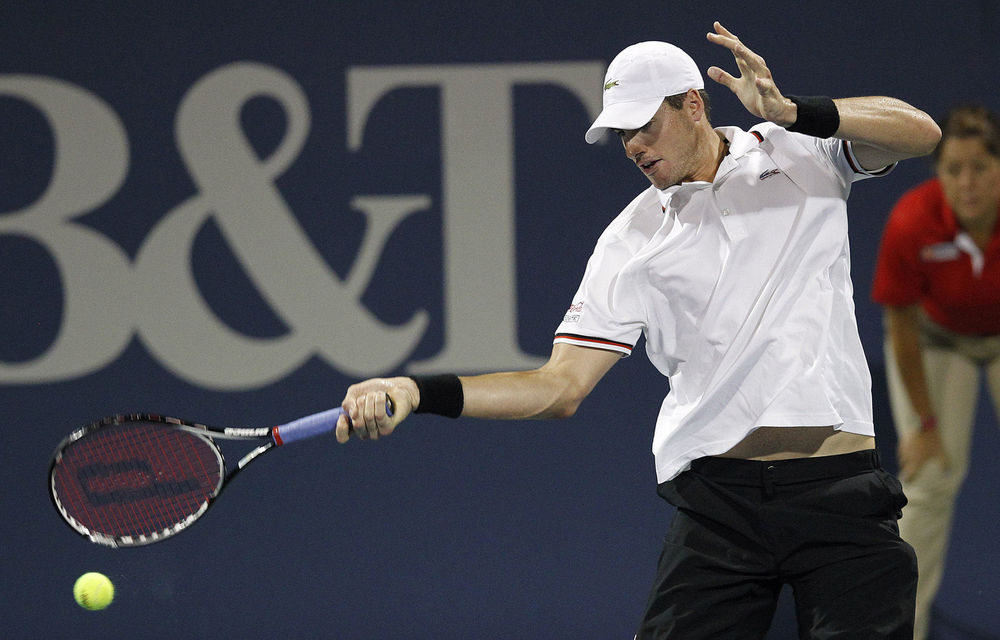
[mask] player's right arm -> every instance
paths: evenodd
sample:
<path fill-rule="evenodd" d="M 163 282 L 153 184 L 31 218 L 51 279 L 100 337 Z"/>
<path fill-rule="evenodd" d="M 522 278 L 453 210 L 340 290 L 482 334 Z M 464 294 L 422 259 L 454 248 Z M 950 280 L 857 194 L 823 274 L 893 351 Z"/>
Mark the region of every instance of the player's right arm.
<path fill-rule="evenodd" d="M 528 419 L 565 418 L 573 415 L 583 400 L 622 355 L 617 352 L 558 343 L 554 346 L 549 360 L 540 368 L 526 371 L 494 373 L 460 377 L 464 399 L 462 416 L 491 419 Z M 355 431 L 371 438 L 387 435 L 420 405 L 420 394 L 414 381 L 407 377 L 369 379 L 350 387 L 342 403 Z M 338 442 L 345 442 L 351 437 L 347 422 L 342 418 L 335 432 Z M 391 397 L 394 409 L 392 416 L 387 415 L 384 409 L 386 396 Z"/>

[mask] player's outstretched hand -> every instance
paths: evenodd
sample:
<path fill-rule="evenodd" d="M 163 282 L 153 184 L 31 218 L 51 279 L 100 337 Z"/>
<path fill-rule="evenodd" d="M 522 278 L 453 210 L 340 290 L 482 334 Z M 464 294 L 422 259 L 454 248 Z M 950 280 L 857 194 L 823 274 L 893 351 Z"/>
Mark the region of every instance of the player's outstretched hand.
<path fill-rule="evenodd" d="M 708 33 L 707 37 L 710 42 L 723 46 L 732 52 L 741 76 L 736 77 L 716 66 L 710 67 L 707 71 L 708 76 L 714 81 L 725 86 L 735 94 L 749 112 L 758 117 L 783 126 L 789 126 L 795 122 L 797 115 L 797 107 L 780 93 L 763 58 L 752 51 L 733 34 L 716 21 L 714 25 L 715 33 Z"/>
<path fill-rule="evenodd" d="M 335 433 L 337 441 L 341 443 L 347 442 L 352 434 L 363 440 L 374 439 L 391 434 L 399 423 L 407 417 L 419 401 L 419 393 L 413 379 L 406 377 L 370 379 L 349 387 L 341 405 L 346 413 L 339 419 Z"/>

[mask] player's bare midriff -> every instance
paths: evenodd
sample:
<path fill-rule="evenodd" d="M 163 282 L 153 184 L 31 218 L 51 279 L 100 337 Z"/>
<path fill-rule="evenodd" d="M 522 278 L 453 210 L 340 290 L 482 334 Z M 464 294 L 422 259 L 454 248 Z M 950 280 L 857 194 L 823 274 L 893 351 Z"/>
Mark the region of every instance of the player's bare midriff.
<path fill-rule="evenodd" d="M 875 437 L 863 435 L 837 430 L 834 426 L 818 427 L 765 427 L 757 429 L 728 451 L 718 457 L 759 460 L 772 460 L 837 455 L 875 448 Z"/>

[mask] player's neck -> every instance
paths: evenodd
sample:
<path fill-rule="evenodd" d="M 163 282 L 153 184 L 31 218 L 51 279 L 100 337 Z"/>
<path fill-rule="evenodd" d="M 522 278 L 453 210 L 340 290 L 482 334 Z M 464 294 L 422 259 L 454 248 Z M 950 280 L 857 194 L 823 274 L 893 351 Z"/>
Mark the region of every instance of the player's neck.
<path fill-rule="evenodd" d="M 706 163 L 705 181 L 709 182 L 713 182 L 722 163 L 729 150 L 729 142 L 722 133 L 721 133 L 709 127 L 706 133 L 705 153 Z"/>
<path fill-rule="evenodd" d="M 706 126 L 698 131 L 699 139 L 697 146 L 697 157 L 696 168 L 685 181 L 713 182 L 717 173 L 718 169 L 728 152 L 729 143 L 722 134 L 717 132 L 706 123 Z"/>
<path fill-rule="evenodd" d="M 729 140 L 720 132 L 713 130 L 713 133 L 718 137 L 718 149 L 715 164 L 715 170 L 713 173 L 713 180 L 724 159 L 729 152 Z"/>

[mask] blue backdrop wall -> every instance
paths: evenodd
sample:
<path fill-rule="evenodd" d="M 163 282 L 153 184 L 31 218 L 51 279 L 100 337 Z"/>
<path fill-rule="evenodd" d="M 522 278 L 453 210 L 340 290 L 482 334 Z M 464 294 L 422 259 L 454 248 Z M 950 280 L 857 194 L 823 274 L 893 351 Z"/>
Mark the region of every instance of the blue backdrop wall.
<path fill-rule="evenodd" d="M 65 526 L 49 504 L 44 476 L 53 447 L 71 428 L 106 414 L 142 409 L 219 424 L 273 424 L 338 404 L 348 383 L 367 375 L 528 368 L 543 361 L 599 231 L 646 183 L 614 143 L 588 146 L 582 135 L 599 109 L 604 66 L 623 46 L 642 40 L 669 40 L 688 50 L 701 65 L 735 69 L 730 54 L 707 43 L 704 35 L 718 18 L 767 60 L 780 87 L 791 94 L 896 95 L 937 116 L 956 101 L 977 100 L 996 108 L 997 10 L 995 1 L 909 2 L 754 3 L 745 9 L 730 2 L 530 3 L 511 9 L 492 2 L 4 3 L 0 11 L 0 405 L 4 423 L 1 627 L 8 638 L 182 637 L 481 638 L 631 638 L 671 512 L 656 496 L 650 444 L 653 419 L 666 385 L 639 351 L 616 367 L 571 422 L 497 423 L 415 417 L 388 440 L 339 447 L 330 440 L 296 446 L 255 463 L 197 527 L 163 544 L 120 552 L 91 545 Z M 937 621 L 941 637 L 996 637 L 1000 632 L 992 523 L 1000 516 L 992 486 L 997 443 L 993 411 L 983 409 Z M 859 184 L 851 197 L 853 265 L 859 321 L 873 373 L 880 445 L 893 466 L 895 438 L 885 400 L 879 311 L 868 298 L 878 238 L 889 206 L 905 189 L 930 175 L 928 162 L 905 162 L 887 179 Z M 86 613 L 71 600 L 72 580 L 89 570 L 103 571 L 117 583 L 117 602 L 103 613 Z M 725 89 L 713 87 L 715 123 L 749 126 L 755 122 Z M 792 637 L 793 621 L 783 605 L 771 638 Z"/>

